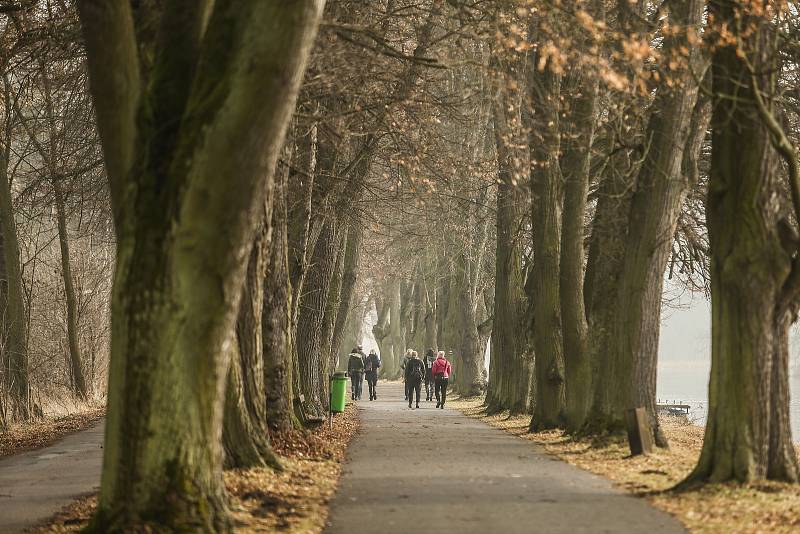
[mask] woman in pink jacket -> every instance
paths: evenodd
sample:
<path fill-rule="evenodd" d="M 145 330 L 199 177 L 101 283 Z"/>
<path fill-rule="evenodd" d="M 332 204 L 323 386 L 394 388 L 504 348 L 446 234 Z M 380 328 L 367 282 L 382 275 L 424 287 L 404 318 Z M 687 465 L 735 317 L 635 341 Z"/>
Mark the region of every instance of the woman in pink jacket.
<path fill-rule="evenodd" d="M 451 373 L 451 363 L 446 359 L 443 351 L 438 351 L 437 357 L 432 366 L 432 372 L 435 382 L 435 394 L 437 401 L 437 408 L 444 408 L 446 398 L 446 394 L 449 381 L 449 377 Z"/>

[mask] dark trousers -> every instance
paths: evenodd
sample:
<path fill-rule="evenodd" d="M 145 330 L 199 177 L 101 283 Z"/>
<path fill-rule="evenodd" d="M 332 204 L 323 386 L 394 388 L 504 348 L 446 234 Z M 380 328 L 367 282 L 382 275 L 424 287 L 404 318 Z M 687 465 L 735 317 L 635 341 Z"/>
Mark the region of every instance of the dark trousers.
<path fill-rule="evenodd" d="M 363 378 L 363 373 L 359 372 L 351 372 L 351 392 L 354 399 L 360 399 L 362 390 Z"/>
<path fill-rule="evenodd" d="M 440 377 L 435 378 L 435 394 L 437 401 L 437 403 L 443 406 L 445 402 L 449 380 L 448 378 Z"/>
<path fill-rule="evenodd" d="M 416 404 L 418 405 L 420 400 L 421 386 L 421 381 L 417 380 L 415 381 L 407 381 L 409 407 L 411 407 L 414 396 L 414 393 L 416 393 Z"/>
<path fill-rule="evenodd" d="M 376 391 L 377 377 L 377 373 L 373 371 L 374 372 L 366 372 L 366 378 L 369 390 L 369 395 L 370 399 L 376 399 Z"/>
<path fill-rule="evenodd" d="M 429 401 L 433 399 L 434 393 L 434 388 L 435 386 L 433 377 L 431 373 L 430 369 L 428 369 L 426 374 L 425 381 L 426 400 Z"/>

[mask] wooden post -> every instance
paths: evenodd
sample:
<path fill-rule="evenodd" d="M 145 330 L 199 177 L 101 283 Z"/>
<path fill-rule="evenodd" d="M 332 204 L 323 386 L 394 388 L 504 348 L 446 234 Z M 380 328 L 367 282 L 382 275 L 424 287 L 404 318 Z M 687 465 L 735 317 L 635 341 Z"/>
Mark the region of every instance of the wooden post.
<path fill-rule="evenodd" d="M 653 447 L 652 433 L 650 429 L 648 417 L 646 410 L 642 406 L 634 409 L 630 409 L 626 411 L 626 415 L 627 431 L 631 453 L 632 456 L 652 453 Z"/>

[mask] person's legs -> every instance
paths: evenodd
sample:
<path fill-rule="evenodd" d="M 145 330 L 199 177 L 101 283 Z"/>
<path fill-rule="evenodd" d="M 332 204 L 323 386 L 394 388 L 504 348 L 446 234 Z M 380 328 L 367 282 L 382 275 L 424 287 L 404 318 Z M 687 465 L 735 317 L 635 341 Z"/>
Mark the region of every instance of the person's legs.
<path fill-rule="evenodd" d="M 419 408 L 419 405 L 421 393 L 421 387 L 422 385 L 420 381 L 416 381 L 414 384 L 414 390 L 416 393 L 416 407 Z"/>
<path fill-rule="evenodd" d="M 364 377 L 363 373 L 358 373 L 358 384 L 357 399 L 360 400 L 362 395 L 363 387 L 363 381 Z"/>
<path fill-rule="evenodd" d="M 440 408 L 443 408 L 445 404 L 447 391 L 449 380 L 448 378 L 442 378 L 441 393 L 441 401 Z"/>
<path fill-rule="evenodd" d="M 438 378 L 435 378 L 434 386 L 435 394 L 437 402 L 436 407 L 439 408 L 441 401 L 440 395 L 441 385 L 441 378 L 436 377 Z"/>
<path fill-rule="evenodd" d="M 350 375 L 351 381 L 351 400 L 355 400 L 356 392 L 356 377 L 355 373 L 351 373 Z"/>
<path fill-rule="evenodd" d="M 370 371 L 366 374 L 367 386 L 368 384 L 369 401 L 373 400 L 374 386 L 373 379 L 373 375 Z"/>
<path fill-rule="evenodd" d="M 404 381 L 405 399 L 405 400 L 409 400 L 409 382 L 405 380 Z"/>

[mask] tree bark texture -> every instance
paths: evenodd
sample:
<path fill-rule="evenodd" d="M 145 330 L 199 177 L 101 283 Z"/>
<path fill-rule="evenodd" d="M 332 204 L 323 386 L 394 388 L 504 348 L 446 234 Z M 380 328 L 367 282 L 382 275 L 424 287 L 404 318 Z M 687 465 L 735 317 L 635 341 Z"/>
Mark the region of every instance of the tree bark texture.
<path fill-rule="evenodd" d="M 326 330 L 325 317 L 329 299 L 331 286 L 338 257 L 336 220 L 330 217 L 322 229 L 313 252 L 305 281 L 298 321 L 296 342 L 301 392 L 304 396 L 306 413 L 321 416 L 326 412 L 327 400 L 327 374 L 329 354 L 325 352 L 330 343 L 327 337 L 331 331 Z"/>
<path fill-rule="evenodd" d="M 79 340 L 78 324 L 77 301 L 71 269 L 69 241 L 65 209 L 65 203 L 60 185 L 56 179 L 53 183 L 57 216 L 59 242 L 61 255 L 62 275 L 64 284 L 67 316 L 67 326 L 68 344 L 72 376 L 76 396 L 82 399 L 86 399 L 88 395 L 88 390 L 83 369 Z"/>
<path fill-rule="evenodd" d="M 155 43 L 138 43 L 129 3 L 83 0 L 79 6 L 89 64 L 90 82 L 109 180 L 117 237 L 117 257 L 112 298 L 112 336 L 104 462 L 98 508 L 91 529 L 100 532 L 114 532 L 154 523 L 167 530 L 216 532 L 231 530 L 222 478 L 222 418 L 230 349 L 249 253 L 264 202 L 322 8 L 322 1 L 307 1 L 284 4 L 256 2 L 171 4 L 138 9 L 160 9 Z M 141 76 L 140 48 L 152 54 L 152 68 Z M 262 95 L 272 95 L 266 105 Z"/>
<path fill-rule="evenodd" d="M 533 273 L 536 301 L 534 309 L 534 327 L 535 367 L 537 386 L 534 413 L 530 426 L 531 432 L 563 427 L 565 414 L 564 357 L 560 291 L 560 252 L 563 199 L 562 179 L 558 158 L 560 148 L 559 137 L 559 105 L 561 78 L 547 67 L 543 72 L 530 75 L 531 83 L 529 90 L 538 121 L 537 130 L 541 138 L 533 141 L 531 169 L 532 194 L 532 217 L 534 230 L 533 249 L 534 256 Z"/>
<path fill-rule="evenodd" d="M 8 159 L 4 159 L 0 164 L 0 228 L 3 244 L 3 259 L 5 267 L 5 276 L 3 321 L 5 330 L 4 335 L 3 357 L 5 382 L 4 389 L 9 395 L 11 420 L 27 421 L 31 416 L 27 345 L 27 323 L 18 237 L 12 204 L 11 186 L 7 172 Z"/>
<path fill-rule="evenodd" d="M 622 424 L 627 408 L 646 407 L 657 446 L 667 446 L 666 438 L 660 428 L 656 411 L 656 376 L 663 276 L 671 250 L 679 214 L 689 186 L 688 177 L 682 174 L 683 153 L 689 136 L 689 130 L 698 92 L 693 56 L 681 57 L 682 51 L 692 48 L 691 36 L 697 34 L 705 3 L 699 0 L 670 2 L 670 24 L 677 30 L 665 39 L 663 54 L 671 62 L 677 61 L 677 65 L 661 83 L 652 106 L 645 136 L 645 156 L 638 174 L 637 186 L 631 201 L 627 237 L 614 326 L 614 352 L 612 356 L 617 362 L 615 368 L 629 386 L 617 389 L 616 405 L 611 417 Z"/>
<path fill-rule="evenodd" d="M 745 5 L 713 0 L 709 8 L 717 24 L 724 24 L 739 38 L 740 50 L 734 43 L 716 47 L 712 62 L 714 104 L 712 118 L 712 154 L 707 207 L 707 217 L 711 249 L 712 363 L 709 390 L 709 411 L 701 457 L 687 481 L 748 481 L 767 478 L 797 482 L 798 470 L 796 457 L 793 453 L 788 422 L 788 393 L 787 328 L 796 315 L 798 263 L 781 237 L 781 227 L 790 224 L 782 217 L 777 190 L 779 172 L 765 121 L 759 114 L 755 91 L 760 91 L 765 101 L 772 93 L 776 68 L 769 20 L 747 12 Z"/>
<path fill-rule="evenodd" d="M 300 425 L 294 414 L 293 400 L 294 396 L 294 357 L 292 329 L 293 289 L 290 278 L 288 241 L 287 198 L 288 189 L 287 172 L 277 175 L 274 190 L 272 217 L 272 234 L 269 246 L 269 266 L 264 283 L 264 292 L 262 318 L 262 336 L 264 360 L 264 378 L 266 394 L 266 416 L 269 429 L 273 431 L 286 431 Z"/>

